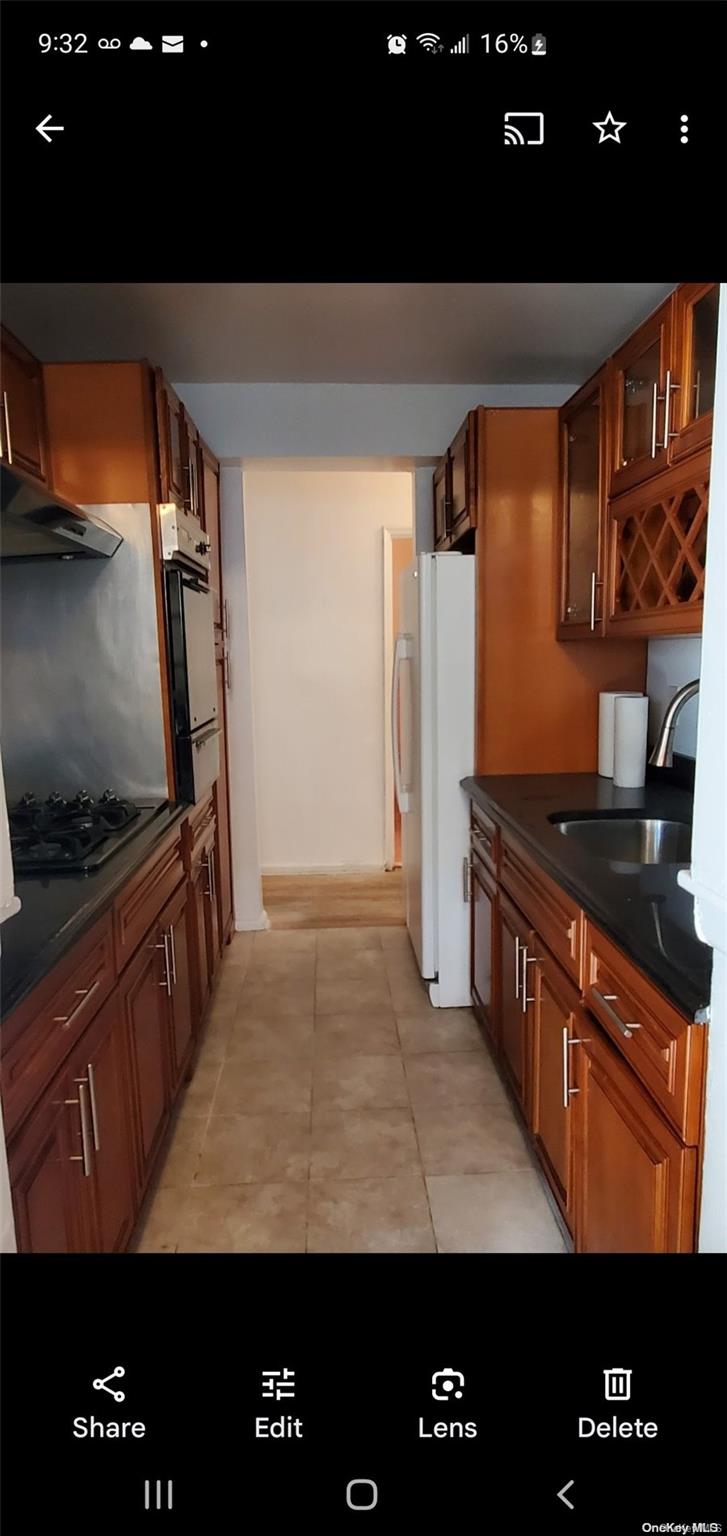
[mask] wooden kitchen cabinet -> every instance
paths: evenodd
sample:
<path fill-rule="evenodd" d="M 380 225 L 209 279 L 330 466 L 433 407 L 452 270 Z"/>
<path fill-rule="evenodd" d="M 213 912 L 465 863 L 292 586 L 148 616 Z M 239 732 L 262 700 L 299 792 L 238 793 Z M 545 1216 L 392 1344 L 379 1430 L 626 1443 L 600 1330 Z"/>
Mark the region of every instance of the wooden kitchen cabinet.
<path fill-rule="evenodd" d="M 182 407 L 182 464 L 185 508 L 190 514 L 199 519 L 203 529 L 206 529 L 201 441 L 198 430 L 185 408 Z"/>
<path fill-rule="evenodd" d="M 609 364 L 610 394 L 610 411 L 612 426 L 610 493 L 615 496 L 662 472 L 668 465 L 668 432 L 669 410 L 673 393 L 671 373 L 672 316 L 673 308 L 671 295 L 660 308 L 648 318 L 612 357 Z"/>
<path fill-rule="evenodd" d="M 568 1225 L 572 1229 L 573 1180 L 573 1129 L 575 1086 L 573 1050 L 590 1032 L 588 1018 L 581 1006 L 578 994 L 549 956 L 538 934 L 533 934 L 531 941 L 536 957 L 532 1010 L 532 1042 L 531 1129 L 537 1150 L 552 1189 Z"/>
<path fill-rule="evenodd" d="M 716 364 L 719 287 L 714 283 L 686 283 L 680 285 L 674 296 L 673 344 L 675 376 L 678 384 L 674 391 L 669 448 L 670 462 L 678 462 L 711 444 Z"/>
<path fill-rule="evenodd" d="M 658 1113 L 647 1091 L 606 1041 L 597 1025 L 592 1023 L 582 1044 L 575 1048 L 578 1096 L 576 1102 L 576 1251 L 587 1253 L 657 1253 L 693 1251 L 695 1240 L 697 1149 L 683 1144 Z"/>
<path fill-rule="evenodd" d="M 42 365 L 19 340 L 3 327 L 0 333 L 0 364 L 2 399 L 0 403 L 0 459 L 5 463 L 29 474 L 45 484 L 49 477 L 49 456 Z"/>
<path fill-rule="evenodd" d="M 186 883 L 181 886 L 158 919 L 163 942 L 166 935 L 167 950 L 163 952 L 169 976 L 167 991 L 168 999 L 170 1056 L 172 1092 L 175 1093 L 189 1065 L 195 1042 L 197 1020 L 195 1014 L 191 970 L 191 955 L 193 939 L 189 893 Z"/>
<path fill-rule="evenodd" d="M 88 1176 L 94 1228 L 93 1246 L 96 1251 L 108 1253 L 123 1251 L 131 1237 L 137 1212 L 137 1182 L 133 1133 L 133 1109 L 130 1088 L 128 1045 L 121 998 L 117 989 L 88 1030 L 70 1060 L 69 1076 L 77 1093 L 82 1087 L 87 1093 L 87 1106 L 83 1106 L 89 1123 Z"/>
<path fill-rule="evenodd" d="M 711 455 L 708 449 L 609 503 L 610 558 L 606 613 L 606 636 L 649 636 L 697 633 L 701 630 L 706 569 L 707 527 Z"/>
<path fill-rule="evenodd" d="M 84 1172 L 79 1094 L 72 1086 L 69 1074 L 65 1068 L 53 1081 L 23 1128 L 8 1145 L 8 1169 L 11 1188 L 17 1248 L 20 1253 L 65 1253 L 92 1251 L 94 1245 L 94 1227 L 90 1185 Z"/>
<path fill-rule="evenodd" d="M 184 506 L 189 504 L 188 459 L 185 443 L 184 409 L 181 402 L 160 369 L 154 369 L 161 502 L 175 501 Z"/>
<path fill-rule="evenodd" d="M 482 861 L 473 854 L 470 861 L 471 947 L 471 989 L 473 1008 L 476 1016 L 485 1029 L 495 1049 L 500 1049 L 499 1012 L 497 1004 L 497 886 Z"/>
<path fill-rule="evenodd" d="M 516 1095 L 526 1115 L 528 1111 L 530 1082 L 530 1010 L 527 1000 L 534 995 L 531 990 L 534 979 L 526 963 L 530 957 L 527 952 L 530 935 L 530 925 L 501 891 L 498 904 L 498 961 L 500 981 L 500 1035 L 501 1059 Z"/>
<path fill-rule="evenodd" d="M 144 1190 L 168 1122 L 170 1100 L 170 1073 L 167 1005 L 168 993 L 166 954 L 161 927 L 155 926 L 149 933 L 134 959 L 129 965 L 121 981 L 121 996 L 128 1032 L 132 1088 L 135 1110 L 139 1187 Z"/>
<path fill-rule="evenodd" d="M 477 473 L 478 411 L 470 411 L 449 450 L 451 468 L 450 473 L 451 497 L 450 528 L 450 539 L 452 546 L 469 530 L 475 528 L 477 523 Z"/>
<path fill-rule="evenodd" d="M 209 999 L 211 987 L 211 968 L 208 956 L 208 946 L 206 912 L 207 900 L 206 891 L 208 880 L 206 869 L 200 860 L 193 869 L 190 885 L 190 898 L 192 911 L 194 943 L 193 956 L 197 1016 L 201 1018 Z"/>
<path fill-rule="evenodd" d="M 221 947 L 218 896 L 218 848 L 216 834 L 206 847 L 202 863 L 206 876 L 204 889 L 206 942 L 210 983 L 213 979 L 219 962 Z"/>
<path fill-rule="evenodd" d="M 559 542 L 561 571 L 558 637 L 562 639 L 602 638 L 604 631 L 604 590 L 607 540 L 606 536 L 607 448 L 608 433 L 606 372 L 605 367 L 569 400 L 560 413 L 561 455 L 561 485 Z"/>
<path fill-rule="evenodd" d="M 440 552 L 449 547 L 449 538 L 451 523 L 451 461 L 448 451 L 442 459 L 434 472 L 433 479 L 434 523 L 434 549 Z"/>

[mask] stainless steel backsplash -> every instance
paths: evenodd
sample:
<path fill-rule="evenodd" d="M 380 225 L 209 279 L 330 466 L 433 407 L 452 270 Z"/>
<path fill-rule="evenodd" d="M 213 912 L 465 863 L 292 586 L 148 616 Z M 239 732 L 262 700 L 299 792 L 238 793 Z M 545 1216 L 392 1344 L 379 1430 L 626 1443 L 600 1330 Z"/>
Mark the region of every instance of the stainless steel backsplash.
<path fill-rule="evenodd" d="M 84 788 L 94 795 L 109 787 L 135 799 L 167 796 L 162 700 L 149 505 L 120 504 L 90 508 L 123 535 L 124 542 L 110 560 L 45 561 L 0 565 L 2 655 L 0 663 L 0 734 L 7 795 L 10 801 L 28 789 L 45 795 L 54 789 L 65 794 Z"/>

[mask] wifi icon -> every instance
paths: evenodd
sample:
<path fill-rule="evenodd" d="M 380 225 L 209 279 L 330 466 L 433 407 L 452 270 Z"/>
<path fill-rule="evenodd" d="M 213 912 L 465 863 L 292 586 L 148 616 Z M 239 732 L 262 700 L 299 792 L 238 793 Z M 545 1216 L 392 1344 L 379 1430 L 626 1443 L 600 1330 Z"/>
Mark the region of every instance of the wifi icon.
<path fill-rule="evenodd" d="M 441 51 L 441 38 L 436 34 L 428 32 L 417 35 L 416 41 L 427 51 L 434 52 Z"/>

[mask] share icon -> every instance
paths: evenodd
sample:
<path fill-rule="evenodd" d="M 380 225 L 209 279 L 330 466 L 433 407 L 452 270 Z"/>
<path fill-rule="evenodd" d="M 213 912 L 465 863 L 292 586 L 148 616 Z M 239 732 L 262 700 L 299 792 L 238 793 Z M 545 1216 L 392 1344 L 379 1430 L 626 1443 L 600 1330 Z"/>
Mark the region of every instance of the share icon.
<path fill-rule="evenodd" d="M 104 1390 L 110 1393 L 117 1403 L 122 1403 L 125 1399 L 125 1393 L 120 1390 L 115 1390 L 106 1384 L 116 1378 L 125 1376 L 125 1368 L 121 1366 L 117 1366 L 106 1378 L 97 1378 L 93 1380 L 92 1385 L 95 1390 Z"/>

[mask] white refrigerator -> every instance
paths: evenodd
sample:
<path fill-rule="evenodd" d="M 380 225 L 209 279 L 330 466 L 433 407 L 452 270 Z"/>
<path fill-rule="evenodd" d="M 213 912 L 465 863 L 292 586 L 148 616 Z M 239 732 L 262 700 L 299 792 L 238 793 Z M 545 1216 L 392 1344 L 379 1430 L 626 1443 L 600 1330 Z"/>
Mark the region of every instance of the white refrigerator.
<path fill-rule="evenodd" d="M 474 772 L 475 724 L 475 556 L 455 554 L 422 554 L 401 577 L 400 610 L 401 629 L 395 640 L 392 687 L 392 730 L 395 790 L 402 820 L 402 861 L 405 887 L 407 926 L 422 977 L 429 983 L 430 1000 L 434 1006 L 453 1007 L 470 1005 L 470 921 L 464 881 L 464 864 L 469 852 L 469 803 L 459 781 Z"/>

